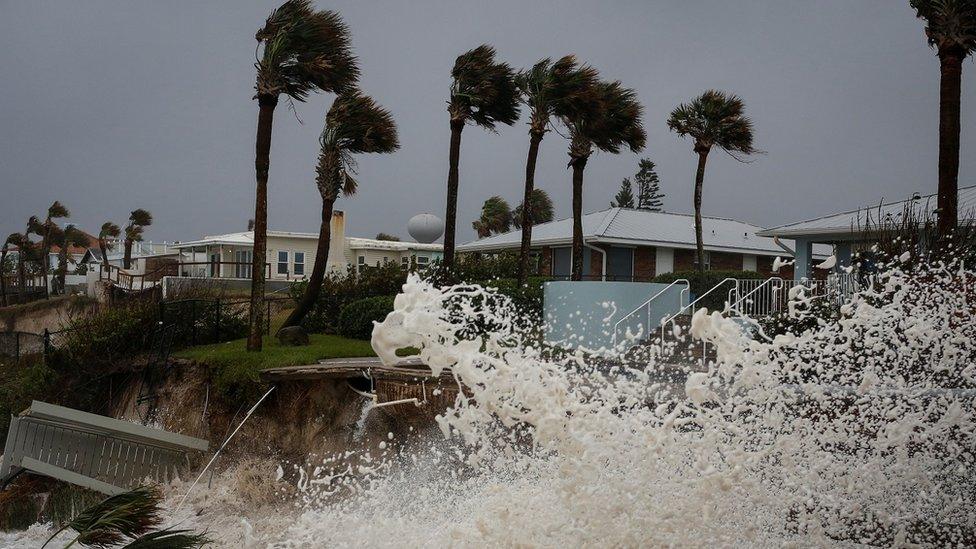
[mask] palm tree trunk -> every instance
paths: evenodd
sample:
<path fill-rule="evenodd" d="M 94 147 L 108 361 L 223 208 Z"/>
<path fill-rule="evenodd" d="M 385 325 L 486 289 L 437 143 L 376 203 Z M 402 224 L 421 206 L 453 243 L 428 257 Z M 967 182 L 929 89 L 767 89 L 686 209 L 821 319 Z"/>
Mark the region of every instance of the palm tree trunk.
<path fill-rule="evenodd" d="M 20 303 L 26 303 L 26 278 L 25 255 L 26 251 L 23 246 L 20 246 L 18 253 L 19 291 Z"/>
<path fill-rule="evenodd" d="M 247 351 L 262 351 L 263 330 L 263 304 L 265 289 L 266 240 L 267 226 L 267 187 L 270 164 L 270 152 L 274 111 L 279 98 L 275 95 L 259 95 L 259 114 L 257 127 L 255 168 L 256 172 L 256 190 L 252 266 L 252 277 L 249 318 L 249 332 L 247 346 Z"/>
<path fill-rule="evenodd" d="M 526 170 L 524 196 L 522 204 L 521 229 L 521 243 L 519 261 L 517 273 L 517 281 L 519 288 L 525 284 L 528 274 L 528 265 L 531 247 L 531 237 L 533 221 L 532 216 L 532 200 L 534 189 L 534 176 L 539 148 L 544 135 L 540 132 L 530 131 L 530 143 L 526 165 Z"/>
<path fill-rule="evenodd" d="M 455 240 L 459 177 L 459 157 L 462 131 L 464 127 L 464 120 L 452 119 L 450 123 L 451 132 L 449 156 L 449 170 L 447 186 L 447 199 L 445 221 L 444 250 L 443 264 L 448 267 L 453 267 L 455 256 Z"/>
<path fill-rule="evenodd" d="M 7 252 L 6 245 L 3 251 L 0 255 L 0 304 L 5 307 L 8 305 L 7 298 L 6 278 L 6 274 L 3 270 L 6 263 Z"/>
<path fill-rule="evenodd" d="M 102 261 L 104 269 L 107 274 L 110 269 L 109 264 L 107 257 L 107 246 L 104 239 L 99 239 L 99 246 L 102 256 Z"/>
<path fill-rule="evenodd" d="M 305 292 L 295 308 L 282 326 L 293 326 L 298 325 L 314 306 L 320 293 L 328 262 L 328 256 L 331 240 L 331 223 L 335 198 L 323 195 L 322 200 L 321 220 L 316 252 L 315 260 Z"/>
<path fill-rule="evenodd" d="M 941 237 L 945 239 L 957 226 L 957 200 L 960 139 L 961 85 L 962 62 L 965 56 L 961 48 L 946 48 L 939 51 L 941 75 L 940 86 L 939 162 L 938 189 L 938 231 Z"/>
<path fill-rule="evenodd" d="M 572 263 L 571 280 L 576 281 L 582 280 L 584 262 L 583 258 L 584 248 L 582 222 L 582 202 L 583 174 L 588 157 L 577 157 L 571 161 L 573 173 L 572 178 L 572 194 L 573 230 L 572 253 Z"/>
<path fill-rule="evenodd" d="M 696 242 L 697 272 L 704 272 L 705 268 L 703 243 L 702 228 L 702 217 L 701 213 L 702 201 L 702 193 L 706 162 L 709 150 L 705 149 L 696 151 L 699 156 L 695 182 L 694 197 L 695 225 Z"/>
<path fill-rule="evenodd" d="M 127 237 L 124 241 L 124 246 L 123 269 L 130 269 L 131 263 L 131 256 L 133 244 L 132 240 Z"/>

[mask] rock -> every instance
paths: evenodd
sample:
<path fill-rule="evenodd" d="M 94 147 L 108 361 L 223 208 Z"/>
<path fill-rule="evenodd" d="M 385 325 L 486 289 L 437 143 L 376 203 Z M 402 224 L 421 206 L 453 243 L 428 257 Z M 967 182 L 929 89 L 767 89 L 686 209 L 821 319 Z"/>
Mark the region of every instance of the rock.
<path fill-rule="evenodd" d="M 309 345 L 309 336 L 301 326 L 289 326 L 281 329 L 277 332 L 277 337 L 281 345 L 288 346 L 302 346 Z"/>

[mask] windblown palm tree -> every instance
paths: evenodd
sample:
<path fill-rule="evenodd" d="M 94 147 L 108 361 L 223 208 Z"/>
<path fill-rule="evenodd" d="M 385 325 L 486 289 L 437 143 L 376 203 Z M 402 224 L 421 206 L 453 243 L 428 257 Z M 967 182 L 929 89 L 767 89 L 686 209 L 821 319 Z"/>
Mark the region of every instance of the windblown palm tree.
<path fill-rule="evenodd" d="M 88 237 L 85 233 L 72 224 L 68 224 L 64 229 L 57 234 L 56 239 L 56 243 L 59 247 L 58 258 L 58 266 L 55 275 L 57 282 L 56 286 L 58 294 L 65 294 L 65 287 L 66 277 L 68 270 L 68 264 L 70 260 L 69 251 L 72 246 L 79 247 L 87 247 L 89 242 Z"/>
<path fill-rule="evenodd" d="M 23 233 L 11 233 L 6 240 L 7 245 L 17 247 L 17 264 L 18 288 L 18 293 L 21 303 L 24 303 L 26 298 L 26 264 L 31 249 L 33 245 L 28 236 Z"/>
<path fill-rule="evenodd" d="M 694 139 L 694 152 L 699 156 L 695 182 L 694 200 L 697 261 L 697 270 L 701 273 L 704 269 L 704 258 L 701 211 L 703 182 L 707 158 L 712 146 L 718 147 L 740 161 L 739 154 L 748 155 L 758 152 L 753 145 L 754 134 L 751 120 L 744 115 L 744 102 L 737 96 L 720 91 L 708 90 L 689 103 L 681 104 L 672 111 L 667 124 L 670 130 L 683 137 L 687 136 Z"/>
<path fill-rule="evenodd" d="M 62 205 L 59 201 L 55 201 L 48 209 L 44 220 L 42 221 L 34 215 L 28 220 L 28 233 L 33 233 L 41 238 L 39 247 L 40 257 L 40 272 L 45 289 L 48 289 L 48 277 L 50 266 L 50 252 L 52 244 L 52 237 L 61 229 L 55 220 L 69 217 L 70 213 L 66 207 Z"/>
<path fill-rule="evenodd" d="M 936 49 L 940 62 L 941 79 L 940 84 L 939 160 L 938 191 L 938 230 L 940 235 L 947 235 L 956 228 L 958 201 L 958 174 L 960 143 L 961 83 L 962 62 L 976 49 L 976 0 L 911 0 L 910 5 L 926 23 L 925 31 L 929 44 Z"/>
<path fill-rule="evenodd" d="M 544 189 L 533 189 L 529 203 L 531 208 L 530 217 L 532 224 L 548 223 L 554 219 L 554 209 L 552 201 L 548 194 Z M 523 218 L 524 201 L 517 206 L 513 212 L 513 226 L 518 229 L 522 227 L 521 223 Z"/>
<path fill-rule="evenodd" d="M 7 258 L 11 246 L 16 246 L 20 237 L 19 233 L 11 233 L 4 241 L 0 249 L 0 306 L 8 306 L 7 289 L 7 281 L 8 277 L 7 266 Z M 9 274 L 13 274 L 13 268 Z"/>
<path fill-rule="evenodd" d="M 482 207 L 480 218 L 472 222 L 472 226 L 476 232 L 479 238 L 484 238 L 493 234 L 497 234 L 507 232 L 511 229 L 512 221 L 512 212 L 506 200 L 499 196 L 492 196 L 485 201 Z"/>
<path fill-rule="evenodd" d="M 108 257 L 109 241 L 111 239 L 116 239 L 121 235 L 121 230 L 119 226 L 112 222 L 104 222 L 99 231 L 98 240 L 99 247 L 102 257 L 102 261 L 103 267 L 107 273 L 110 268 Z"/>
<path fill-rule="evenodd" d="M 443 265 L 450 268 L 454 264 L 461 134 L 466 123 L 471 122 L 493 132 L 497 123 L 512 125 L 519 117 L 518 91 L 515 82 L 515 72 L 508 64 L 495 62 L 495 49 L 488 45 L 481 45 L 457 57 L 451 73 L 453 79 L 448 108 L 451 132 L 445 225 Z"/>
<path fill-rule="evenodd" d="M 594 148 L 616 154 L 625 146 L 634 152 L 642 150 L 646 141 L 646 134 L 641 119 L 643 108 L 638 101 L 634 90 L 623 87 L 619 81 L 598 83 L 595 90 L 596 101 L 590 103 L 590 107 L 561 118 L 570 131 L 569 164 L 573 171 L 573 256 L 571 280 L 581 280 L 583 267 L 582 196 L 584 169 Z"/>
<path fill-rule="evenodd" d="M 270 164 L 270 152 L 274 111 L 280 95 L 284 94 L 292 101 L 304 101 L 311 92 L 318 91 L 341 93 L 354 89 L 360 72 L 350 46 L 350 32 L 337 12 L 329 11 L 315 11 L 309 0 L 288 0 L 269 16 L 264 27 L 257 32 L 256 39 L 264 48 L 256 63 L 256 96 L 259 106 L 259 112 L 256 141 L 256 194 L 254 224 L 254 241 L 251 273 L 252 279 L 247 350 L 260 352 L 262 345 L 263 307 L 265 276 L 267 221 L 267 187 Z"/>
<path fill-rule="evenodd" d="M 152 225 L 152 217 L 151 213 L 144 209 L 139 208 L 130 212 L 129 223 L 124 230 L 124 248 L 123 267 L 128 270 L 131 266 L 131 261 L 132 249 L 134 242 L 141 242 L 143 238 L 145 227 Z"/>
<path fill-rule="evenodd" d="M 352 155 L 366 153 L 392 153 L 399 148 L 397 128 L 390 112 L 376 104 L 370 97 L 355 92 L 337 97 L 327 115 L 325 126 L 320 138 L 321 149 L 316 170 L 316 184 L 322 199 L 320 230 L 314 264 L 305 293 L 283 326 L 298 325 L 314 305 L 321 289 L 328 262 L 328 256 L 331 240 L 331 222 L 335 200 L 341 195 L 349 196 L 355 193 L 358 184 L 354 177 L 356 164 Z"/>
<path fill-rule="evenodd" d="M 554 62 L 548 58 L 541 60 L 530 69 L 519 73 L 517 77 L 517 83 L 521 96 L 521 100 L 530 110 L 529 132 L 530 138 L 526 167 L 523 202 L 531 202 L 534 192 L 534 175 L 540 145 L 545 133 L 549 131 L 551 118 L 573 117 L 595 99 L 594 92 L 598 79 L 598 72 L 591 67 L 579 64 L 574 56 L 568 55 Z M 534 207 L 517 210 L 515 224 L 522 229 L 522 234 L 517 279 L 520 286 L 526 281 L 531 242 L 532 225 L 545 220 L 531 217 L 536 213 Z"/>

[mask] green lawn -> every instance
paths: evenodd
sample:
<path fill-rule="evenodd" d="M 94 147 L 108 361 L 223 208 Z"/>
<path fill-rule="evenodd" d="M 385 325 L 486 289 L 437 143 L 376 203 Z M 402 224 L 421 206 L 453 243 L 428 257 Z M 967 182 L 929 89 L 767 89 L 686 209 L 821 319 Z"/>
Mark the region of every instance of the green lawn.
<path fill-rule="evenodd" d="M 357 357 L 368 357 L 376 356 L 368 341 L 350 339 L 334 335 L 318 334 L 310 334 L 310 345 L 297 347 L 279 345 L 275 337 L 265 336 L 263 351 L 251 353 L 245 350 L 246 339 L 242 339 L 221 343 L 197 346 L 182 350 L 173 355 L 179 358 L 190 359 L 216 368 L 229 367 L 257 370 L 268 368 L 298 365 L 315 364 L 319 359 Z"/>

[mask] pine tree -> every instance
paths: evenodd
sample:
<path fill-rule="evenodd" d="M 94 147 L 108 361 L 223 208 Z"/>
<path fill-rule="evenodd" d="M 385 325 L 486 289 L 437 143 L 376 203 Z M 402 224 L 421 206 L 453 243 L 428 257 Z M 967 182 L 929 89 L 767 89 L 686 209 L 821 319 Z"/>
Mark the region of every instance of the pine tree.
<path fill-rule="evenodd" d="M 664 194 L 660 191 L 658 174 L 657 176 L 655 169 L 655 163 L 646 158 L 639 161 L 639 170 L 635 176 L 635 180 L 637 183 L 637 195 L 636 208 L 659 212 L 662 211 Z"/>
<path fill-rule="evenodd" d="M 610 207 L 634 208 L 634 199 L 631 182 L 629 178 L 623 178 L 620 189 L 615 196 L 615 200 L 610 203 Z"/>

